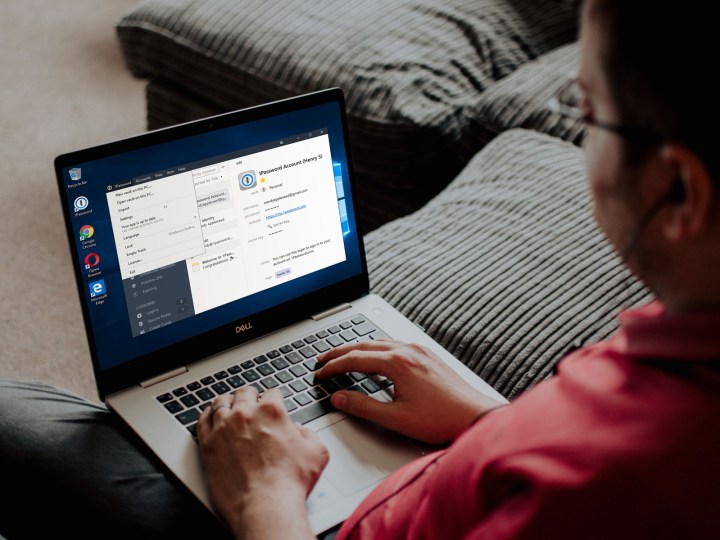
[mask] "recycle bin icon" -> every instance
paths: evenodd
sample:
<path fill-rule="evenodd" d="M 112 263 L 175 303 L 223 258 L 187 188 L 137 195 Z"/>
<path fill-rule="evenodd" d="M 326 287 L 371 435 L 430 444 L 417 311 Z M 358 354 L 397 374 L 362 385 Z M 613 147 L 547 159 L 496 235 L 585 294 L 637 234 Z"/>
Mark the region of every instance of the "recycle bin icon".
<path fill-rule="evenodd" d="M 71 180 L 74 181 L 79 181 L 81 178 L 81 168 L 73 168 L 69 170 L 69 175 Z"/>

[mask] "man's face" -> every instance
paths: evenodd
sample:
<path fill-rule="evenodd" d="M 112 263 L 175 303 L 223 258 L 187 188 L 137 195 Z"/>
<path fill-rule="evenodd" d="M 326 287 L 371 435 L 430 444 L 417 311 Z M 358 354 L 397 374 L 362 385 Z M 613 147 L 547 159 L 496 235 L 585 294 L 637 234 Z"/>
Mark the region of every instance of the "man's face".
<path fill-rule="evenodd" d="M 624 162 L 622 151 L 624 142 L 620 136 L 607 130 L 588 125 L 584 144 L 588 177 L 593 201 L 593 210 L 596 220 L 612 245 L 621 253 L 625 250 L 639 219 L 635 209 L 638 203 L 636 190 L 638 186 L 634 173 Z M 581 88 L 583 97 L 580 103 L 581 112 L 590 119 L 610 124 L 619 124 L 619 113 L 611 97 L 605 74 L 601 65 L 601 53 L 603 42 L 603 28 L 596 18 L 591 17 L 589 13 L 596 0 L 587 0 L 583 5 L 581 17 L 580 48 L 580 60 L 578 74 L 578 82 Z"/>

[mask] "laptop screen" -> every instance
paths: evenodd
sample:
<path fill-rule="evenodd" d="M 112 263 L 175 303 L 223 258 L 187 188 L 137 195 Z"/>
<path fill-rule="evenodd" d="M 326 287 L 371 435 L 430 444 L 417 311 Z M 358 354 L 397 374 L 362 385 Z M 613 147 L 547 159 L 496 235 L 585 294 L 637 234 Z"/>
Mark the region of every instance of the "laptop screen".
<path fill-rule="evenodd" d="M 157 132 L 58 157 L 56 163 L 81 296 L 96 369 L 104 371 L 222 327 L 234 324 L 237 335 L 253 328 L 251 317 L 365 273 L 365 263 L 353 205 L 343 105 L 336 92 L 314 98 L 285 100 L 281 105 L 260 107 Z"/>

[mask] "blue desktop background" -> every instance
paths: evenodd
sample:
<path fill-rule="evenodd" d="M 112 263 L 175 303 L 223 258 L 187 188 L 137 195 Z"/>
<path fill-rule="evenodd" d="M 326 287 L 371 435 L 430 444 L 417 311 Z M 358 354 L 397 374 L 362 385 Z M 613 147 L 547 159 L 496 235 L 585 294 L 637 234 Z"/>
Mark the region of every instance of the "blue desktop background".
<path fill-rule="evenodd" d="M 70 219 L 71 234 L 76 248 L 82 283 L 81 299 L 87 304 L 91 338 L 94 342 L 98 366 L 101 371 L 140 357 L 169 345 L 256 313 L 360 274 L 363 266 L 348 172 L 348 159 L 345 148 L 340 109 L 338 103 L 328 103 L 166 143 L 71 165 L 62 169 L 62 175 Z M 133 338 L 131 331 L 105 192 L 107 185 L 165 169 L 221 155 L 320 128 L 327 128 L 337 183 L 341 179 L 345 201 L 340 201 L 346 256 L 346 261 L 263 291 Z M 96 305 L 90 296 L 89 283 L 103 279 L 107 296 L 102 305 Z M 90 278 L 84 267 L 85 256 L 90 252 L 100 255 L 100 273 Z M 80 196 L 88 197 L 90 214 L 77 217 L 73 201 Z M 85 224 L 94 227 L 91 249 L 83 249 L 80 231 Z M 81 179 L 87 183 L 70 189 L 70 168 L 81 168 Z"/>

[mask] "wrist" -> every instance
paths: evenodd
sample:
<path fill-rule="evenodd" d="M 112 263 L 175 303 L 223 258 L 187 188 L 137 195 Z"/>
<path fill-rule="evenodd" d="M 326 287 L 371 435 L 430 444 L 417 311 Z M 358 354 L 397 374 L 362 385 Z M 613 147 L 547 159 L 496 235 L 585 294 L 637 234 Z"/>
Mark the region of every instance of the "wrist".
<path fill-rule="evenodd" d="M 276 538 L 313 538 L 306 512 L 306 494 L 304 489 L 299 486 L 291 485 L 287 484 L 264 485 L 248 489 L 237 505 L 237 512 L 232 516 L 227 516 L 227 520 L 235 538 L 245 540 L 252 540 Z"/>

